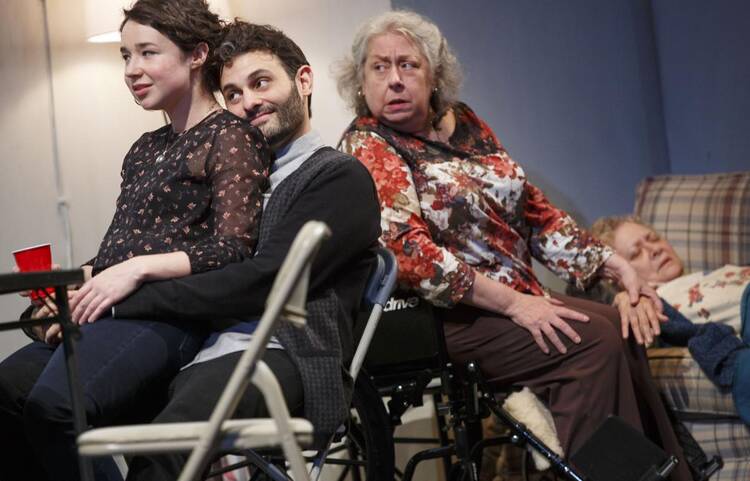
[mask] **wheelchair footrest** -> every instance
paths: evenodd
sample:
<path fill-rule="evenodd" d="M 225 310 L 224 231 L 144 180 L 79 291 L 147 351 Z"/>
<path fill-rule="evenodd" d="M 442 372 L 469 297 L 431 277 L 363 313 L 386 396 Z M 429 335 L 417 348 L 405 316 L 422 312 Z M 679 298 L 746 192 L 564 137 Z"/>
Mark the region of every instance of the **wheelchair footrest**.
<path fill-rule="evenodd" d="M 618 417 L 610 416 L 571 458 L 571 462 L 582 472 L 588 481 L 665 481 L 678 462 L 675 456 L 669 455 L 639 432 Z"/>

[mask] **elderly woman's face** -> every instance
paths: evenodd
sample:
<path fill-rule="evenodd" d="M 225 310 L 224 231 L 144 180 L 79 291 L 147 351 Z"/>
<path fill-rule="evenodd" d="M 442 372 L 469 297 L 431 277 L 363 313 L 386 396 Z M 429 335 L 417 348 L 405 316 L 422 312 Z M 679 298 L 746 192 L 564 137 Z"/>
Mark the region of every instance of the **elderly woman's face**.
<path fill-rule="evenodd" d="M 403 35 L 394 33 L 387 33 L 371 37 L 364 66 L 364 77 L 362 92 L 368 107 L 373 116 L 386 125 L 402 132 L 425 134 L 429 131 L 430 121 L 430 98 L 432 87 L 432 81 L 427 60 L 414 43 Z"/>
<path fill-rule="evenodd" d="M 641 277 L 652 284 L 659 284 L 670 281 L 682 275 L 683 271 L 682 262 L 669 242 L 650 228 L 634 222 L 624 222 L 614 231 L 613 246 L 616 252 L 626 258 Z"/>

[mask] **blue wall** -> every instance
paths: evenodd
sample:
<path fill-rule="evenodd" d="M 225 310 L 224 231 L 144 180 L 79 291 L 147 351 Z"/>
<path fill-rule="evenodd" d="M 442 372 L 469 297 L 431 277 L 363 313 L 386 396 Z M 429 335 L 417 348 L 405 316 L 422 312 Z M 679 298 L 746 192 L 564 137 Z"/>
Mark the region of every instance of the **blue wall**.
<path fill-rule="evenodd" d="M 515 160 L 525 167 L 532 182 L 540 186 L 556 204 L 566 209 L 585 226 L 600 216 L 632 211 L 635 185 L 646 175 L 669 172 L 669 166 L 650 2 L 637 0 L 571 0 L 563 2 L 555 0 L 476 0 L 461 2 L 450 0 L 392 0 L 393 8 L 408 8 L 427 15 L 439 25 L 462 62 L 466 76 L 463 98 L 490 124 Z"/>
<path fill-rule="evenodd" d="M 750 3 L 746 0 L 658 0 L 653 2 L 653 12 L 663 90 L 663 105 L 672 173 L 699 173 L 744 170 L 750 170 Z"/>

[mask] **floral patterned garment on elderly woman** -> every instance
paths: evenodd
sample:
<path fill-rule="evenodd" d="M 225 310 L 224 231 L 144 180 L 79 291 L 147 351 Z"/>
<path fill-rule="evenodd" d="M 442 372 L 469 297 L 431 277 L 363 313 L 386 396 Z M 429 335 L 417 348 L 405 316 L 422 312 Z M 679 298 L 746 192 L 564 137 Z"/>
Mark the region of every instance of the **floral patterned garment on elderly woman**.
<path fill-rule="evenodd" d="M 566 280 L 581 285 L 588 281 L 612 252 L 579 228 L 571 217 L 551 204 L 541 191 L 528 182 L 522 168 L 510 158 L 489 127 L 464 104 L 454 106 L 456 127 L 447 144 L 396 131 L 385 126 L 372 117 L 356 118 L 342 137 L 340 148 L 363 162 L 373 176 L 380 198 L 384 244 L 396 253 L 399 263 L 399 279 L 402 286 L 414 289 L 435 305 L 449 307 L 457 303 L 472 286 L 475 271 L 527 294 L 544 295 L 544 290 L 532 270 L 532 256 Z"/>
<path fill-rule="evenodd" d="M 175 134 L 170 125 L 145 134 L 132 146 L 123 163 L 121 188 L 114 217 L 93 261 L 94 273 L 138 255 L 183 251 L 188 255 L 193 273 L 214 269 L 250 256 L 255 246 L 262 207 L 262 192 L 267 189 L 270 151 L 261 133 L 245 121 L 223 109 L 209 115 L 196 125 L 180 134 Z"/>

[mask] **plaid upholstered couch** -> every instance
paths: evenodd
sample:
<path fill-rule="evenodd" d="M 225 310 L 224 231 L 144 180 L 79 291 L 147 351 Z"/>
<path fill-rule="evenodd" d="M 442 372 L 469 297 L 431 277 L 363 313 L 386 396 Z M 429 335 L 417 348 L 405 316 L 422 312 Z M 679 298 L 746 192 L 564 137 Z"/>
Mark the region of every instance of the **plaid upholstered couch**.
<path fill-rule="evenodd" d="M 688 271 L 711 270 L 726 264 L 750 265 L 750 172 L 691 176 L 671 175 L 646 178 L 638 186 L 636 200 L 635 213 L 661 233 L 671 242 L 684 262 Z M 669 406 L 685 424 L 708 455 L 719 454 L 724 459 L 725 467 L 713 477 L 711 481 L 750 480 L 750 428 L 741 422 L 736 413 L 731 393 L 720 393 L 705 376 L 685 348 L 649 349 L 649 356 L 652 372 Z"/>

